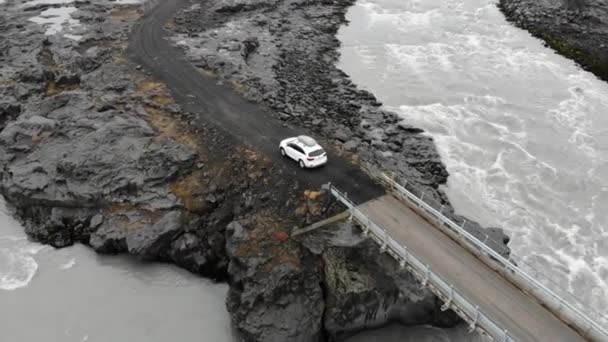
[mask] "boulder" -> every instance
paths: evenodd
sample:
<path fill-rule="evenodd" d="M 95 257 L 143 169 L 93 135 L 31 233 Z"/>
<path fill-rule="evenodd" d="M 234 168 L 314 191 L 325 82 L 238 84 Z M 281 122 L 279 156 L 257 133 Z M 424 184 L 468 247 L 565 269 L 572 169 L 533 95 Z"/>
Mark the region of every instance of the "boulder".
<path fill-rule="evenodd" d="M 234 323 L 246 341 L 263 341 L 280 342 L 284 341 L 313 342 L 322 341 L 323 293 L 320 284 L 319 274 L 314 269 L 314 265 L 303 250 L 289 242 L 273 240 L 271 234 L 266 244 L 259 242 L 251 235 L 255 228 L 249 227 L 247 223 L 234 222 L 227 226 L 228 239 L 227 244 L 227 252 L 230 258 L 229 273 L 230 288 L 227 301 L 227 307 Z M 276 247 L 280 243 L 284 247 Z M 259 253 L 253 252 L 259 249 Z"/>
<path fill-rule="evenodd" d="M 158 258 L 162 249 L 168 247 L 176 236 L 181 232 L 184 218 L 185 219 L 183 212 L 179 211 L 170 211 L 163 216 L 158 221 L 147 224 L 142 228 L 129 233 L 126 237 L 126 244 L 129 253 L 138 256 L 143 259 L 153 259 Z"/>

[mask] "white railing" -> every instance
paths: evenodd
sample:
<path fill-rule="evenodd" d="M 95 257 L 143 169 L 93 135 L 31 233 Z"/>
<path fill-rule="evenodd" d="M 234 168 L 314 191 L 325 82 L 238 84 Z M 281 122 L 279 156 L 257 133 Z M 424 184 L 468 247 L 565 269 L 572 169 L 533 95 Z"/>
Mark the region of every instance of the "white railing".
<path fill-rule="evenodd" d="M 443 300 L 444 304 L 440 309 L 444 311 L 450 308 L 468 323 L 471 331 L 477 329 L 487 334 L 497 341 L 511 342 L 516 340 L 505 330 L 470 301 L 448 282 L 432 270 L 430 266 L 411 253 L 407 247 L 400 244 L 388 235 L 386 229 L 380 227 L 366 215 L 340 191 L 329 184 L 329 189 L 333 195 L 349 209 L 352 218 L 362 226 L 366 235 L 371 233 L 371 237 L 381 246 L 381 250 L 391 254 L 400 264 L 401 268 L 406 268 L 420 280 L 423 286 L 428 287 L 436 295 Z"/>
<path fill-rule="evenodd" d="M 508 259 L 489 246 L 488 241 L 500 248 L 504 244 L 493 240 L 487 235 L 481 239 L 474 236 L 466 230 L 466 218 L 459 224 L 447 217 L 447 208 L 437 202 L 430 199 L 424 200 L 424 192 L 405 181 L 401 184 L 395 177 L 376 170 L 369 163 L 361 163 L 361 168 L 373 178 L 386 185 L 395 195 L 403 200 L 420 214 L 435 223 L 435 225 L 472 253 L 521 289 L 535 298 L 557 316 L 575 329 L 583 336 L 594 341 L 608 341 L 608 332 L 605 327 L 608 326 L 608 318 L 598 312 L 577 298 L 573 294 L 559 286 L 557 282 L 524 262 L 522 258 L 512 255 Z M 535 278 L 522 269 L 517 263 L 533 271 Z M 543 278 L 545 284 L 541 283 L 538 278 Z M 551 290 L 548 286 L 552 286 Z"/>

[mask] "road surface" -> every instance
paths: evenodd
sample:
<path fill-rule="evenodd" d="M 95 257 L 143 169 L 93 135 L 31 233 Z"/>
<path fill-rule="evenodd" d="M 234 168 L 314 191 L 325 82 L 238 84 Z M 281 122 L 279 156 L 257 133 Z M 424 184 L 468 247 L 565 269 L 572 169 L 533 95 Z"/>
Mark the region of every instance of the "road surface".
<path fill-rule="evenodd" d="M 310 170 L 300 170 L 296 163 L 279 155 L 279 144 L 280 140 L 293 136 L 311 133 L 305 131 L 286 128 L 266 110 L 254 103 L 248 101 L 230 87 L 217 84 L 217 80 L 203 75 L 190 63 L 186 60 L 182 50 L 172 45 L 167 38 L 170 34 L 163 27 L 166 22 L 178 9 L 188 5 L 187 0 L 174 0 L 160 2 L 146 13 L 134 27 L 131 36 L 128 52 L 132 60 L 146 68 L 160 81 L 167 85 L 178 104 L 185 110 L 192 113 L 197 113 L 199 122 L 210 122 L 244 144 L 264 153 L 274 161 L 285 165 L 289 173 L 284 176 L 293 177 L 307 188 L 319 188 L 323 184 L 330 182 L 340 189 L 349 193 L 351 199 L 359 204 L 383 194 L 384 190 L 349 161 L 341 159 L 328 149 L 328 164 L 322 168 Z"/>
<path fill-rule="evenodd" d="M 386 195 L 359 206 L 360 210 L 368 216 L 378 225 L 386 229 L 388 234 L 395 240 L 405 246 L 414 254 L 470 301 L 476 305 L 518 341 L 535 341 L 568 342 L 585 341 L 581 336 L 510 282 L 419 215 L 405 204 L 391 195 Z"/>

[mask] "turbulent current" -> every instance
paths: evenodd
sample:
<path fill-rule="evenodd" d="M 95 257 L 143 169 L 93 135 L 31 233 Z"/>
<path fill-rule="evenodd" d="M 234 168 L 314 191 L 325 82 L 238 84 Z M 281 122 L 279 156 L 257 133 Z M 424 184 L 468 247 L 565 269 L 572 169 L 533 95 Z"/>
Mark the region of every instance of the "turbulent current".
<path fill-rule="evenodd" d="M 446 191 L 457 211 L 486 225 L 502 227 L 512 239 L 510 245 L 514 254 L 522 258 L 530 272 L 549 284 L 536 270 L 542 270 L 560 286 L 605 315 L 608 304 L 608 122 L 608 86 L 570 61 L 556 54 L 528 33 L 509 25 L 492 0 L 360 0 L 347 14 L 350 24 L 340 31 L 339 37 L 343 45 L 340 66 L 359 85 L 375 94 L 387 108 L 399 113 L 407 123 L 425 129 L 434 139 L 450 174 Z"/>

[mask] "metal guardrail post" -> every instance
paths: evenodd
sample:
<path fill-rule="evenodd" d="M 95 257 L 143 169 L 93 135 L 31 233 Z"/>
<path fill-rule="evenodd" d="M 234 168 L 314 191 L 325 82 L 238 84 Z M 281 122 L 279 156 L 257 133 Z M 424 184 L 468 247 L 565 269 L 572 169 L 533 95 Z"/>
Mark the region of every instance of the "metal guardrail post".
<path fill-rule="evenodd" d="M 450 288 L 448 300 L 440 307 L 441 311 L 445 311 L 449 309 L 452 301 L 453 300 L 454 290 L 453 286 L 451 285 L 450 284 Z"/>
<path fill-rule="evenodd" d="M 475 313 L 472 321 L 470 325 L 468 330 L 470 334 L 472 332 L 476 329 L 478 320 L 479 318 L 480 311 L 478 306 L 476 306 L 475 309 Z"/>
<path fill-rule="evenodd" d="M 430 274 L 431 270 L 430 265 L 427 264 L 426 267 L 426 273 L 424 278 L 422 282 L 422 286 L 425 287 L 426 287 L 430 278 Z"/>
<path fill-rule="evenodd" d="M 381 251 L 382 253 L 386 252 L 387 248 L 387 234 L 386 229 L 383 229 L 383 242 L 381 247 Z"/>

